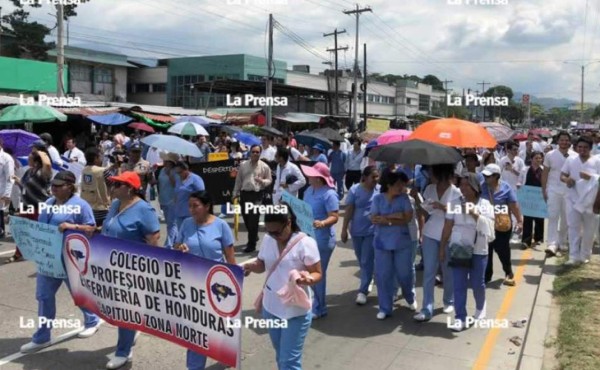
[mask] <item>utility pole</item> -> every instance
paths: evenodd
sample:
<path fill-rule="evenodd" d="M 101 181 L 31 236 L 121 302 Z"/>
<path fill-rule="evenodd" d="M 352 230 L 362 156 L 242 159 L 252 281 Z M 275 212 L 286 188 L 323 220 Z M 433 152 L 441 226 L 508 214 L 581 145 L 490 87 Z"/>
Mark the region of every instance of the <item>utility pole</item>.
<path fill-rule="evenodd" d="M 581 68 L 581 99 L 580 120 L 581 124 L 583 124 L 584 118 L 584 73 L 585 65 L 582 65 Z"/>
<path fill-rule="evenodd" d="M 64 70 L 64 51 L 63 28 L 63 19 L 64 21 L 63 7 L 62 3 L 56 4 L 57 10 L 57 73 L 57 96 L 60 97 L 64 96 L 63 72 Z"/>
<path fill-rule="evenodd" d="M 326 75 L 327 77 L 327 81 L 328 101 L 328 105 L 327 106 L 328 108 L 327 113 L 331 115 L 333 114 L 333 110 L 331 94 L 330 77 Z M 330 66 L 331 69 L 333 63 L 329 61 L 326 62 L 322 62 L 322 64 L 325 64 Z"/>
<path fill-rule="evenodd" d="M 272 92 L 273 54 L 273 15 L 269 13 L 269 31 L 268 38 L 269 36 L 268 53 L 268 74 L 266 84 L 266 91 L 267 103 L 270 97 L 272 97 Z M 267 127 L 272 127 L 272 106 L 269 104 L 267 104 L 266 109 L 266 123 Z"/>
<path fill-rule="evenodd" d="M 482 83 L 477 83 L 478 85 L 482 85 L 481 95 L 484 95 L 486 90 L 485 91 L 485 86 L 488 85 L 492 84 L 489 82 L 482 81 Z M 483 122 L 485 122 L 485 107 L 482 107 L 483 113 L 482 123 Z"/>
<path fill-rule="evenodd" d="M 353 115 L 353 119 L 351 123 L 351 130 L 349 131 L 354 131 L 356 129 L 358 121 L 358 104 L 357 106 L 358 98 L 358 75 L 359 71 L 358 62 L 359 36 L 359 18 L 361 13 L 366 12 L 372 12 L 372 8 L 368 7 L 360 9 L 358 3 L 355 10 L 349 11 L 344 11 L 343 13 L 348 15 L 351 14 L 355 14 L 356 18 L 356 24 L 355 47 L 354 77 L 354 83 L 353 104 L 354 108 Z"/>
<path fill-rule="evenodd" d="M 342 48 L 338 48 L 338 37 L 337 39 L 338 34 L 346 33 L 346 30 L 338 31 L 336 27 L 333 33 L 323 34 L 324 38 L 329 36 L 334 35 L 334 49 L 327 49 L 327 51 L 336 53 L 335 54 L 335 104 L 336 110 L 335 108 L 336 115 L 339 115 L 339 100 L 338 93 L 339 89 L 338 84 L 338 50 L 348 50 L 348 46 Z"/>
<path fill-rule="evenodd" d="M 368 44 L 364 43 L 363 68 L 363 84 L 362 88 L 363 96 L 363 120 L 364 124 L 363 129 L 366 130 L 367 126 L 367 45 Z"/>
<path fill-rule="evenodd" d="M 444 84 L 444 90 L 446 93 L 446 103 L 445 116 L 448 117 L 448 92 L 449 94 L 448 84 L 454 82 L 451 80 L 445 80 L 441 82 Z"/>

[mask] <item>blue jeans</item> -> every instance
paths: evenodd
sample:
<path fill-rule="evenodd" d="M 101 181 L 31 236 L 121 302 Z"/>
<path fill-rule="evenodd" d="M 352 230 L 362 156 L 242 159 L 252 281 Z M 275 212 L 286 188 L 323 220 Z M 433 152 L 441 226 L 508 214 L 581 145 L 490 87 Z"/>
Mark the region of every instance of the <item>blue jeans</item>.
<path fill-rule="evenodd" d="M 301 370 L 302 366 L 301 362 L 302 358 L 303 348 L 305 339 L 311 324 L 311 315 L 309 312 L 307 315 L 294 317 L 287 320 L 287 328 L 269 329 L 269 335 L 275 351 L 276 357 L 276 361 L 279 370 Z M 263 309 L 263 317 L 266 319 L 280 319 L 267 311 Z"/>
<path fill-rule="evenodd" d="M 483 310 L 485 302 L 485 273 L 487 265 L 488 255 L 472 255 L 473 266 L 471 268 L 457 267 L 451 267 L 454 281 L 455 318 L 464 321 L 466 320 L 467 312 L 466 307 L 468 284 L 470 282 L 476 304 L 476 310 Z"/>
<path fill-rule="evenodd" d="M 38 273 L 36 279 L 36 298 L 38 301 L 38 316 L 53 320 L 56 316 L 56 302 L 55 297 L 58 290 L 64 281 L 68 289 L 71 290 L 67 279 L 59 279 L 43 275 Z M 51 328 L 49 324 L 39 327 L 32 337 L 32 341 L 39 344 L 50 341 L 51 337 Z M 86 329 L 97 325 L 99 321 L 98 316 L 84 308 L 81 308 L 84 316 L 84 325 Z"/>
<path fill-rule="evenodd" d="M 313 314 L 320 317 L 327 315 L 326 294 L 326 284 L 327 270 L 330 259 L 333 252 L 334 248 L 330 247 L 330 239 L 318 239 L 317 242 L 319 252 L 322 271 L 322 278 L 319 283 L 313 285 L 314 296 L 312 308 Z"/>
<path fill-rule="evenodd" d="M 376 282 L 378 291 L 379 311 L 383 312 L 387 315 L 391 315 L 393 308 L 393 300 L 398 284 L 401 288 L 403 297 L 410 304 L 414 303 L 415 297 L 415 287 L 414 252 L 413 242 L 408 246 L 404 246 L 394 250 L 387 250 L 375 249 L 375 264 Z"/>
<path fill-rule="evenodd" d="M 172 249 L 177 235 L 178 230 L 175 219 L 174 214 L 174 210 L 173 205 L 160 205 L 162 210 L 165 218 L 167 238 L 166 238 L 164 246 L 169 249 Z"/>
<path fill-rule="evenodd" d="M 336 183 L 337 193 L 339 200 L 341 201 L 343 197 L 344 193 L 344 181 L 343 181 L 345 172 L 340 174 L 331 174 L 331 175 Z"/>
<path fill-rule="evenodd" d="M 439 253 L 440 241 L 423 236 L 422 251 L 424 262 L 423 287 L 423 303 L 421 312 L 425 314 L 427 317 L 431 318 L 433 314 L 434 304 L 434 300 L 435 278 L 440 264 L 439 257 Z M 453 288 L 452 273 L 448 265 L 449 251 L 446 246 L 445 260 L 441 262 L 443 277 L 443 305 L 453 305 Z"/>
<path fill-rule="evenodd" d="M 118 338 L 117 347 L 116 351 L 115 356 L 120 357 L 127 357 L 131 354 L 131 349 L 134 343 L 136 331 L 119 327 L 118 330 Z"/>
<path fill-rule="evenodd" d="M 356 236 L 352 235 L 351 237 L 356 257 L 360 267 L 360 282 L 359 293 L 368 294 L 368 287 L 373 277 L 374 269 L 374 263 L 375 253 L 373 245 L 373 241 L 374 235 L 366 236 Z"/>
<path fill-rule="evenodd" d="M 200 354 L 188 349 L 187 351 L 186 358 L 186 366 L 188 370 L 204 370 L 206 365 L 207 357 L 201 354 Z"/>

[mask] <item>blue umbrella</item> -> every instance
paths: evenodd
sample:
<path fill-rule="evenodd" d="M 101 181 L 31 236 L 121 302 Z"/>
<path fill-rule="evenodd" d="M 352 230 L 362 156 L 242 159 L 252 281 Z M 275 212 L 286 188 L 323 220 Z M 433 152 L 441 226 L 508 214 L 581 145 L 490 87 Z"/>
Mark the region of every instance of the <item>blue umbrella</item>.
<path fill-rule="evenodd" d="M 141 142 L 149 146 L 164 150 L 172 153 L 199 158 L 204 157 L 198 146 L 177 136 L 169 135 L 153 134 L 141 139 Z"/>
<path fill-rule="evenodd" d="M 204 126 L 212 124 L 219 124 L 223 122 L 218 120 L 213 119 L 203 116 L 180 116 L 182 117 L 178 117 L 175 121 L 174 124 L 185 122 L 189 122 L 199 124 Z"/>
<path fill-rule="evenodd" d="M 238 132 L 234 134 L 234 138 L 246 145 L 252 146 L 253 145 L 259 145 L 261 144 L 261 140 L 259 138 L 252 134 L 245 132 Z"/>
<path fill-rule="evenodd" d="M 91 115 L 86 118 L 98 124 L 111 126 L 117 125 L 121 125 L 133 121 L 133 118 L 127 116 L 120 113 L 109 113 L 111 114 L 99 115 Z"/>
<path fill-rule="evenodd" d="M 37 135 L 30 132 L 19 129 L 8 129 L 0 131 L 0 140 L 2 140 L 4 148 L 12 150 L 13 154 L 18 157 L 21 156 L 27 156 L 31 152 L 31 148 L 29 148 L 29 145 L 36 141 L 40 139 Z"/>

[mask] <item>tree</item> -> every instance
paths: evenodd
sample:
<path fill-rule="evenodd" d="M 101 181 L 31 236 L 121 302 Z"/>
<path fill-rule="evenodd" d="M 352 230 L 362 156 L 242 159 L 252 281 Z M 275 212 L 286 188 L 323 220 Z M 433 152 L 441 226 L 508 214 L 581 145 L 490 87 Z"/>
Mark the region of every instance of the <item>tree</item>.
<path fill-rule="evenodd" d="M 511 88 L 503 85 L 500 85 L 489 88 L 484 94 L 485 97 L 507 97 L 509 101 L 512 100 L 513 96 L 513 92 Z"/>
<path fill-rule="evenodd" d="M 13 12 L 4 16 L 0 20 L 0 26 L 4 34 L 13 35 L 14 41 L 6 46 L 7 54 L 12 57 L 19 58 L 28 56 L 38 60 L 47 60 L 47 50 L 53 47 L 53 43 L 45 43 L 45 38 L 50 33 L 51 29 L 42 24 L 35 22 L 29 22 L 28 18 L 30 13 L 23 8 L 27 5 L 35 8 L 39 8 L 48 3 L 46 0 L 33 0 L 26 2 L 19 0 L 10 0 L 16 8 Z M 77 15 L 75 10 L 78 4 L 63 5 L 63 10 L 64 20 Z M 81 4 L 91 0 L 80 0 Z"/>
<path fill-rule="evenodd" d="M 442 81 L 437 78 L 436 76 L 432 75 L 427 75 L 425 76 L 424 76 L 421 82 L 432 86 L 434 90 L 440 90 L 445 91 Z"/>
<path fill-rule="evenodd" d="M 595 107 L 593 112 L 591 117 L 595 119 L 600 118 L 600 105 L 599 105 Z"/>

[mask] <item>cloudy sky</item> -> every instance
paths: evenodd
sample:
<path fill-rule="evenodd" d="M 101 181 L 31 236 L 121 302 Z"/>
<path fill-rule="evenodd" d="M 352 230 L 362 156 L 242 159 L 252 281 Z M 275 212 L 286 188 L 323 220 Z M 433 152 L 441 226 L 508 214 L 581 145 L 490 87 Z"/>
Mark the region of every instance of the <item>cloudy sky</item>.
<path fill-rule="evenodd" d="M 488 0 L 506 5 L 475 5 L 476 0 L 462 0 L 462 5 L 450 5 L 461 0 L 368 0 L 360 6 L 370 6 L 374 11 L 361 15 L 360 54 L 362 58 L 362 44 L 367 42 L 369 55 L 368 72 L 424 75 L 429 73 L 454 82 L 449 86 L 456 91 L 468 88 L 481 89 L 480 81 L 506 85 L 516 90 L 542 97 L 580 99 L 581 66 L 600 59 L 599 42 L 600 0 Z M 293 64 L 310 64 L 312 73 L 327 68 L 322 62 L 332 60 L 332 54 L 325 50 L 333 47 L 333 37 L 323 37 L 323 33 L 345 29 L 346 33 L 339 36 L 339 46 L 348 46 L 350 50 L 340 53 L 340 65 L 351 68 L 354 56 L 355 18 L 342 12 L 354 8 L 356 4 L 348 0 L 93 0 L 78 7 L 78 15 L 70 23 L 70 45 L 92 45 L 142 58 L 245 53 L 260 56 L 266 55 L 266 29 L 269 12 L 285 28 L 301 38 L 305 44 L 303 48 L 279 30 L 275 31 L 275 58 L 287 61 L 289 66 Z M 585 80 L 586 102 L 600 103 L 600 62 L 586 67 Z M 48 25 L 54 24 L 49 4 L 45 8 L 32 11 L 32 19 Z"/>

